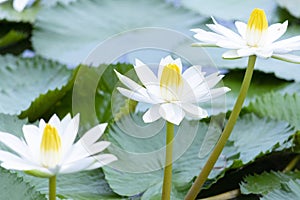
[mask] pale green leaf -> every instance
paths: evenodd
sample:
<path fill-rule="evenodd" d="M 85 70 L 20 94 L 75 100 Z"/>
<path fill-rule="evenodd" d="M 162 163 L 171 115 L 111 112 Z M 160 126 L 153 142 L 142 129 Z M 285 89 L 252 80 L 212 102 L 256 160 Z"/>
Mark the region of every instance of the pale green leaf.
<path fill-rule="evenodd" d="M 21 114 L 22 111 L 27 111 L 22 113 L 22 117 L 25 117 L 29 116 L 31 120 L 35 120 L 40 116 L 60 98 L 64 95 L 68 83 L 72 78 L 72 70 L 67 69 L 65 65 L 62 65 L 57 62 L 46 60 L 40 57 L 28 58 L 21 58 L 10 56 L 3 57 L 0 57 L 0 77 L 1 81 L 0 90 L 0 113 L 13 114 Z M 39 102 L 35 102 L 36 98 Z"/>
<path fill-rule="evenodd" d="M 160 186 L 162 182 L 163 170 L 161 169 L 154 170 L 158 163 L 163 163 L 162 157 L 153 155 L 149 157 L 134 157 L 135 154 L 145 154 L 160 150 L 164 145 L 165 129 L 162 128 L 161 120 L 147 127 L 141 121 L 141 115 L 134 115 L 133 118 L 127 117 L 122 118 L 119 123 L 112 125 L 109 131 L 108 140 L 113 143 L 110 151 L 115 153 L 121 159 L 113 164 L 111 168 L 104 168 L 104 172 L 107 180 L 112 189 L 118 194 L 127 196 L 144 195 L 148 198 L 156 198 L 160 196 Z M 294 134 L 294 130 L 285 122 L 276 121 L 265 118 L 259 118 L 254 115 L 246 115 L 239 119 L 235 128 L 219 159 L 209 177 L 210 179 L 216 180 L 222 176 L 226 170 L 242 167 L 258 158 L 271 152 L 280 150 L 291 147 L 291 142 L 288 142 L 288 138 Z M 199 123 L 199 128 L 191 146 L 187 148 L 183 155 L 173 163 L 173 194 L 183 195 L 191 185 L 192 181 L 198 174 L 205 162 L 213 144 L 202 149 L 201 148 L 205 146 L 203 142 L 207 134 L 211 134 L 218 138 L 220 131 L 220 127 L 216 126 L 213 128 L 207 129 L 206 123 Z M 191 135 L 193 128 L 198 123 L 184 121 L 180 128 L 185 130 L 184 134 L 186 138 L 178 139 L 181 143 L 175 144 L 174 148 L 175 152 L 182 148 L 182 144 L 186 143 Z M 141 167 L 145 167 L 143 172 L 139 172 Z M 134 153 L 134 155 L 129 156 L 126 152 Z M 210 187 L 212 181 L 204 187 Z M 199 158 L 199 152 L 206 152 L 206 154 L 201 153 Z M 129 181 L 132 184 L 128 185 Z M 151 197 L 150 193 L 154 194 Z"/>
<path fill-rule="evenodd" d="M 275 190 L 262 197 L 261 200 L 279 200 L 286 199 L 293 200 L 300 199 L 300 180 L 298 179 L 296 180 L 291 180 L 286 184 L 286 188 L 279 190 Z"/>
<path fill-rule="evenodd" d="M 0 192 L 1 196 L 0 198 L 4 200 L 16 200 L 20 199 L 25 200 L 34 200 L 32 199 L 47 200 L 46 196 L 42 194 L 33 187 L 28 183 L 23 180 L 23 178 L 19 177 L 18 177 L 16 173 L 13 173 L 0 167 L 0 178 L 1 176 L 0 183 Z"/>
<path fill-rule="evenodd" d="M 172 6 L 167 4 L 162 0 L 151 0 L 153 1 L 143 0 L 138 1 L 132 0 L 105 0 L 101 1 L 93 0 L 79 0 L 66 6 L 60 4 L 50 8 L 43 9 L 39 15 L 33 34 L 33 45 L 37 53 L 46 57 L 56 59 L 64 63 L 77 64 L 83 61 L 96 46 L 113 35 L 137 28 L 152 27 L 156 27 L 169 28 L 187 32 L 195 24 L 202 21 L 203 18 L 190 12 L 185 9 L 177 9 Z M 87 29 L 89 34 L 86 34 Z M 131 39 L 126 41 L 131 42 Z"/>
<path fill-rule="evenodd" d="M 276 4 L 271 0 L 260 1 L 260 0 L 245 1 L 233 0 L 228 0 L 224 1 L 214 0 L 206 1 L 208 0 L 181 0 L 179 4 L 188 9 L 198 12 L 202 15 L 209 17 L 214 16 L 212 17 L 220 18 L 224 20 L 242 20 L 247 22 L 251 12 L 253 9 L 258 7 L 265 10 L 270 19 L 275 15 Z"/>
<path fill-rule="evenodd" d="M 300 96 L 297 94 L 286 94 L 284 95 L 280 93 L 268 93 L 261 97 L 256 99 L 257 100 L 252 103 L 251 103 L 247 109 L 252 112 L 256 113 L 260 116 L 267 116 L 273 119 L 281 120 L 286 121 L 292 125 L 296 127 L 297 130 L 300 130 Z"/>
<path fill-rule="evenodd" d="M 276 1 L 280 7 L 287 9 L 289 12 L 289 13 L 298 18 L 300 17 L 300 9 L 299 5 L 300 1 L 298 0 L 276 0 Z"/>
<path fill-rule="evenodd" d="M 244 194 L 260 194 L 265 195 L 272 191 L 277 190 L 282 188 L 282 184 L 286 184 L 292 179 L 300 179 L 300 173 L 298 172 L 291 172 L 287 173 L 277 172 L 272 171 L 270 172 L 265 172 L 261 174 L 257 174 L 252 176 L 248 176 L 246 177 L 241 185 L 241 192 Z"/>
<path fill-rule="evenodd" d="M 16 11 L 12 6 L 12 1 L 7 1 L 7 2 L 0 4 L 0 19 L 3 20 L 11 21 L 16 22 L 28 22 L 33 23 L 35 20 L 36 16 L 40 9 L 40 6 L 36 5 L 28 8 L 26 8 L 21 12 Z"/>

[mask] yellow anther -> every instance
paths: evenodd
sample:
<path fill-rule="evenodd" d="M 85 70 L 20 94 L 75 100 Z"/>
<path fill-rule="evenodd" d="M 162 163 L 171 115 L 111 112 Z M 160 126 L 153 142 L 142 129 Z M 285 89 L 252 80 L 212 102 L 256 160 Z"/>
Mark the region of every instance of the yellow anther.
<path fill-rule="evenodd" d="M 49 124 L 46 124 L 45 128 L 44 129 L 41 143 L 40 148 L 41 152 L 40 157 L 41 155 L 41 161 L 44 166 L 48 167 L 52 167 L 58 164 L 61 158 L 61 139 L 57 131 L 57 129 Z"/>

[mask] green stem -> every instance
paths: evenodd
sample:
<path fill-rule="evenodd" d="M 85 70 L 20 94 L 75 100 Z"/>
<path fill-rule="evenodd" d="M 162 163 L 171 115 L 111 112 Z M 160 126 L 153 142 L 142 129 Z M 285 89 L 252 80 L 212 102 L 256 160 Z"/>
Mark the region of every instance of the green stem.
<path fill-rule="evenodd" d="M 298 155 L 294 157 L 291 162 L 287 165 L 283 171 L 283 173 L 289 172 L 289 171 L 293 170 L 293 169 L 296 165 L 300 159 L 300 155 Z"/>
<path fill-rule="evenodd" d="M 53 176 L 49 178 L 49 200 L 56 200 L 56 176 Z"/>
<path fill-rule="evenodd" d="M 162 194 L 162 200 L 170 200 L 172 185 L 172 161 L 173 145 L 172 141 L 174 136 L 174 126 L 172 123 L 168 122 L 167 121 L 166 130 L 166 155 L 164 173 L 163 187 Z"/>
<path fill-rule="evenodd" d="M 250 85 L 256 59 L 256 55 L 255 57 L 254 55 L 249 57 L 248 64 L 242 85 L 241 86 L 240 92 L 236 102 L 233 109 L 226 126 L 223 131 L 223 132 L 214 149 L 202 170 L 192 186 L 185 198 L 185 200 L 194 200 L 197 196 L 208 177 L 215 164 L 223 149 L 233 129 L 238 117 L 247 94 L 248 89 Z"/>

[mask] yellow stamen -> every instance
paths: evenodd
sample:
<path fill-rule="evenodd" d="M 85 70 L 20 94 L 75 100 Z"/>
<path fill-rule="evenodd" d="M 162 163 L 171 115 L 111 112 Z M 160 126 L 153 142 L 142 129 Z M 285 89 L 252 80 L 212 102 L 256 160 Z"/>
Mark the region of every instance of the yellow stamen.
<path fill-rule="evenodd" d="M 56 128 L 50 125 L 51 124 L 46 124 L 45 129 L 44 127 L 43 135 L 40 147 L 41 155 L 40 154 L 41 162 L 45 167 L 52 167 L 56 166 L 59 162 L 61 158 L 61 140 Z"/>
<path fill-rule="evenodd" d="M 160 81 L 160 85 L 162 96 L 166 99 L 170 100 L 170 101 L 178 99 L 176 97 L 176 93 L 177 93 L 179 89 L 182 84 L 182 82 L 181 69 L 175 64 L 169 64 L 165 66 L 162 72 Z"/>
<path fill-rule="evenodd" d="M 268 23 L 266 15 L 264 11 L 264 10 L 256 8 L 252 11 L 252 12 L 248 21 L 247 28 L 246 36 L 248 44 L 248 45 L 253 46 L 259 46 L 261 45 L 265 39 L 263 36 L 266 34 L 264 34 L 268 28 Z"/>

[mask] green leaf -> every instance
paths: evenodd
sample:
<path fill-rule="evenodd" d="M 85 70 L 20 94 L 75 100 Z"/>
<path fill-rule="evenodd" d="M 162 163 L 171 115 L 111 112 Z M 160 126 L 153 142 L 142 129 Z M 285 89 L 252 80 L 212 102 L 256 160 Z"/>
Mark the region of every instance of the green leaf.
<path fill-rule="evenodd" d="M 185 9 L 177 9 L 170 5 L 168 5 L 162 0 L 154 0 L 150 1 L 144 0 L 137 1 L 133 0 L 129 0 L 125 1 L 121 0 L 105 0 L 101 1 L 93 0 L 79 0 L 67 6 L 60 4 L 54 7 L 42 9 L 35 26 L 32 39 L 34 48 L 37 53 L 46 57 L 56 59 L 64 63 L 77 64 L 83 61 L 91 50 L 106 39 L 112 36 L 132 29 L 148 27 L 159 27 L 172 29 L 187 32 L 195 24 L 201 22 L 203 18 L 190 12 Z M 85 34 L 88 29 L 89 34 Z"/>
<path fill-rule="evenodd" d="M 299 199 L 300 197 L 300 181 L 299 179 L 297 180 L 291 180 L 286 184 L 286 188 L 284 189 L 279 190 L 275 190 L 262 197 L 261 200 L 276 200 L 289 199 L 293 200 L 294 199 Z"/>
<path fill-rule="evenodd" d="M 268 17 L 270 18 L 274 16 L 276 7 L 274 2 L 271 0 L 262 1 L 258 0 L 246 1 L 231 0 L 223 1 L 213 0 L 209 1 L 203 0 L 181 0 L 179 4 L 186 8 L 197 12 L 204 16 L 211 17 L 211 16 L 225 20 L 242 20 L 247 22 L 251 12 L 254 8 L 258 7 L 265 10 Z"/>
<path fill-rule="evenodd" d="M 230 135 L 229 141 L 232 141 L 234 146 L 239 154 L 239 160 L 246 164 L 252 161 L 257 157 L 269 153 L 274 150 L 279 149 L 286 148 L 290 148 L 293 142 L 287 142 L 289 143 L 284 145 L 288 138 L 296 132 L 288 123 L 280 121 L 273 120 L 266 118 L 259 118 L 254 115 L 249 114 L 242 117 L 235 126 L 231 136 Z"/>
<path fill-rule="evenodd" d="M 273 119 L 281 120 L 286 121 L 292 125 L 296 127 L 297 130 L 300 130 L 300 96 L 297 94 L 285 94 L 285 95 L 278 93 L 270 93 L 256 99 L 257 100 L 252 103 L 251 103 L 247 109 L 248 110 L 256 113 L 260 116 L 267 116 Z"/>
<path fill-rule="evenodd" d="M 286 9 L 290 12 L 289 13 L 298 18 L 300 17 L 300 9 L 298 5 L 299 3 L 299 1 L 295 0 L 276 0 L 277 4 L 281 7 Z"/>
<path fill-rule="evenodd" d="M 164 145 L 165 137 L 164 121 L 162 120 L 146 125 L 141 120 L 141 115 L 126 116 L 122 118 L 110 127 L 107 139 L 113 143 L 109 149 L 110 152 L 117 154 L 119 160 L 109 167 L 104 167 L 105 176 L 111 188 L 118 194 L 128 196 L 140 196 L 144 199 L 155 199 L 160 198 L 163 173 L 161 166 L 164 161 L 162 154 L 164 153 L 163 149 Z M 185 192 L 190 185 L 190 182 L 196 174 L 189 171 L 193 170 L 198 171 L 202 163 L 199 160 L 198 156 L 204 137 L 207 133 L 207 125 L 203 123 L 183 121 L 181 127 L 175 127 L 176 137 L 174 144 L 174 157 L 175 161 L 173 169 L 174 178 L 173 179 L 174 186 L 172 191 L 174 195 L 184 190 Z M 218 135 L 218 130 L 210 133 Z M 180 157 L 181 150 L 185 156 Z M 177 175 L 184 172 L 182 177 Z M 193 143 L 189 148 L 189 142 Z"/>
<path fill-rule="evenodd" d="M 40 6 L 36 5 L 28 8 L 26 8 L 21 12 L 16 11 L 12 6 L 12 1 L 7 1 L 7 2 L 0 4 L 0 19 L 3 20 L 11 21 L 16 22 L 28 22 L 33 23 L 39 10 L 40 10 Z"/>
<path fill-rule="evenodd" d="M 112 192 L 104 178 L 104 174 L 103 174 L 102 170 L 97 169 L 97 170 L 88 171 L 71 174 L 61 175 L 57 176 L 57 196 L 63 199 L 89 200 L 96 200 L 100 198 L 104 200 L 109 199 L 111 200 L 116 199 L 122 199 Z M 39 178 L 35 177 L 19 172 L 18 174 L 25 180 L 33 186 L 35 187 L 35 189 L 43 194 L 48 194 L 48 179 Z"/>
<path fill-rule="evenodd" d="M 26 38 L 27 38 L 27 34 L 19 31 L 14 30 L 10 30 L 8 33 L 1 38 L 0 39 L 0 48 L 2 48 L 6 47 L 10 45 L 12 45 Z"/>
<path fill-rule="evenodd" d="M 80 113 L 81 117 L 81 121 L 84 125 L 87 130 L 96 124 L 106 122 L 120 118 L 123 114 L 127 114 L 131 110 L 135 109 L 135 103 L 129 102 L 127 98 L 126 98 L 120 94 L 116 94 L 116 86 L 119 81 L 115 74 L 114 69 L 124 74 L 128 71 L 134 67 L 128 64 L 123 64 L 120 63 L 112 65 L 101 65 L 97 67 L 90 67 L 82 65 L 80 66 L 76 75 L 75 82 L 72 93 L 72 109 L 73 113 Z"/>
<path fill-rule="evenodd" d="M 212 106 L 214 110 L 213 111 L 214 114 L 217 114 L 221 112 L 226 112 L 232 110 L 238 96 L 245 71 L 243 70 L 230 70 L 225 76 L 222 80 L 224 85 L 232 90 L 226 94 L 226 101 L 218 101 L 201 104 L 202 107 L 208 109 Z M 262 72 L 258 71 L 254 71 L 253 77 L 248 91 L 246 99 L 243 105 L 246 106 L 252 101 L 256 98 L 261 96 L 272 91 L 277 91 L 285 89 L 289 84 L 289 83 L 283 80 L 277 78 L 271 74 L 266 74 Z"/>
<path fill-rule="evenodd" d="M 0 178 L 1 176 L 0 183 L 0 187 L 1 199 L 8 199 L 13 200 L 15 199 L 30 200 L 34 199 L 45 200 L 47 199 L 46 196 L 35 190 L 30 184 L 26 182 L 21 178 L 17 176 L 17 174 L 11 172 L 0 167 Z"/>
<path fill-rule="evenodd" d="M 252 176 L 247 176 L 244 180 L 242 184 L 240 185 L 242 194 L 260 194 L 265 195 L 275 190 L 281 189 L 282 188 L 282 184 L 286 184 L 292 179 L 300 179 L 300 172 L 290 172 L 286 173 L 278 172 L 270 171 L 272 172 L 265 172 L 261 174 L 257 174 Z"/>
<path fill-rule="evenodd" d="M 23 117 L 29 117 L 32 122 L 39 117 L 59 99 L 63 96 L 68 88 L 68 84 L 72 79 L 72 70 L 67 69 L 65 65 L 62 65 L 57 62 L 46 60 L 40 57 L 28 58 L 21 58 L 10 56 L 3 57 L 0 57 L 0 77 L 1 81 L 0 90 L 0 99 L 1 103 L 0 108 L 0 113 L 21 115 Z"/>
<path fill-rule="evenodd" d="M 162 150 L 164 146 L 164 142 L 165 130 L 162 126 L 163 120 L 159 121 L 147 126 L 141 122 L 141 114 L 130 117 L 123 117 L 119 122 L 112 125 L 107 136 L 109 141 L 113 144 L 109 150 L 118 156 L 119 160 L 112 164 L 112 168 L 105 167 L 104 172 L 107 180 L 112 189 L 117 193 L 121 195 L 130 196 L 141 195 L 143 199 L 145 195 L 149 199 L 160 196 L 163 170 L 156 166 L 161 166 L 164 161 L 163 156 L 159 156 L 151 153 Z M 293 144 L 287 140 L 295 131 L 285 122 L 276 121 L 265 118 L 259 118 L 254 115 L 246 115 L 239 119 L 235 128 L 219 159 L 209 177 L 211 180 L 215 181 L 222 177 L 227 170 L 242 167 L 258 158 L 263 156 L 271 152 L 288 148 Z M 197 124 L 199 126 L 195 138 L 192 138 L 192 143 L 184 152 L 173 164 L 173 193 L 179 195 L 184 195 L 192 184 L 192 181 L 198 174 L 205 162 L 213 144 L 207 147 L 203 142 L 206 135 L 211 135 L 218 139 L 221 128 L 218 124 L 210 125 L 209 130 L 205 123 L 192 122 L 184 121 L 178 128 L 184 131 L 185 138 L 181 139 L 177 138 L 174 147 L 175 152 L 182 149 L 184 144 L 191 140 L 191 136 Z M 210 182 L 204 187 L 208 188 L 214 182 Z M 148 155 L 149 157 L 137 156 L 136 154 Z M 206 154 L 198 154 L 201 152 L 206 152 Z M 144 169 L 143 172 L 138 170 Z M 128 185 L 129 181 L 132 184 Z"/>

